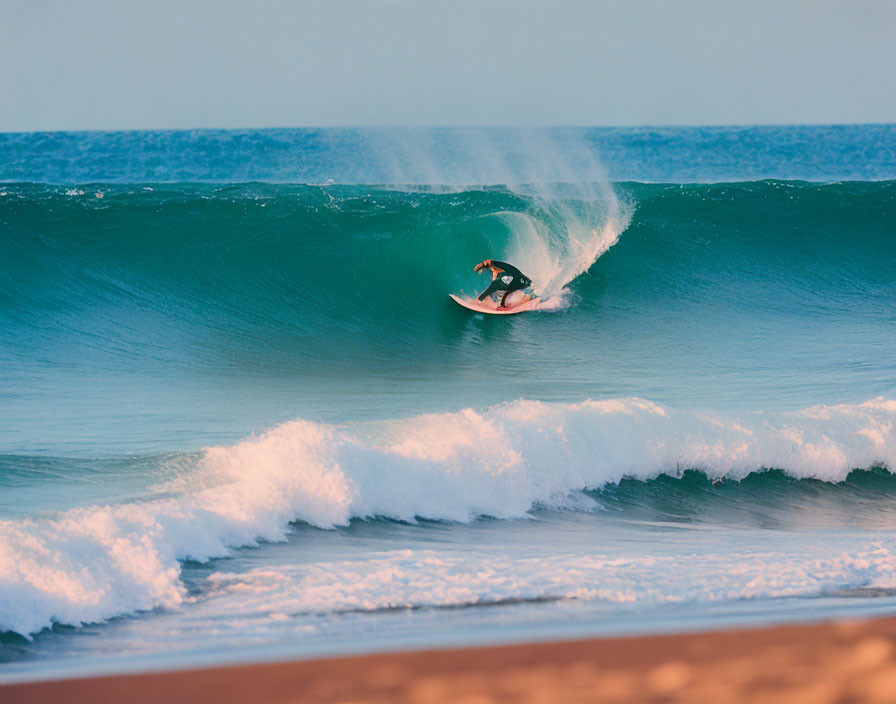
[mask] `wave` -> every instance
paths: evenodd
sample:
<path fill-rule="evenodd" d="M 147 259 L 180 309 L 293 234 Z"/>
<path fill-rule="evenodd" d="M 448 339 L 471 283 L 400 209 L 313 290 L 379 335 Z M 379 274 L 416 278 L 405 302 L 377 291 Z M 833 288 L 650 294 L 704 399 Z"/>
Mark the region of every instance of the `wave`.
<path fill-rule="evenodd" d="M 685 186 L 598 182 L 447 189 L 250 184 L 78 185 L 9 184 L 0 191 L 0 381 L 4 452 L 93 453 L 191 450 L 296 416 L 329 421 L 379 419 L 519 398 L 559 401 L 644 395 L 680 407 L 794 409 L 821 402 L 855 401 L 894 393 L 896 347 L 890 344 L 896 307 L 896 239 L 891 236 L 896 183 L 762 182 Z M 558 304 L 550 310 L 501 320 L 472 316 L 449 300 L 447 293 L 477 294 L 487 284 L 471 267 L 488 256 L 510 259 L 534 279 L 538 290 Z M 195 410 L 188 420 L 177 409 Z"/>
<path fill-rule="evenodd" d="M 233 344 L 287 345 L 292 349 L 351 349 L 358 336 L 401 349 L 412 341 L 424 357 L 437 351 L 444 341 L 433 316 L 449 309 L 448 292 L 476 293 L 487 284 L 471 268 L 485 257 L 510 259 L 531 276 L 538 294 L 596 301 L 606 298 L 612 309 L 679 311 L 684 306 L 799 314 L 862 311 L 881 319 L 892 310 L 896 247 L 891 230 L 896 183 L 808 184 L 791 181 L 701 186 L 597 185 L 509 190 L 499 187 L 440 193 L 351 186 L 193 185 L 167 186 L 83 186 L 78 189 L 22 184 L 5 186 L 0 197 L 0 322 L 11 346 L 33 343 L 36 335 L 110 350 L 109 339 L 117 341 L 114 354 L 172 355 L 202 360 L 189 341 L 231 337 Z M 48 327 L 50 317 L 63 324 Z"/>
<path fill-rule="evenodd" d="M 524 519 L 534 510 L 607 510 L 626 491 L 624 481 L 648 482 L 662 475 L 681 478 L 688 469 L 700 469 L 708 479 L 746 482 L 758 470 L 776 468 L 791 477 L 846 484 L 848 493 L 857 490 L 853 469 L 896 466 L 896 401 L 880 398 L 856 405 L 816 406 L 798 412 L 733 415 L 678 410 L 634 398 L 566 404 L 517 401 L 479 412 L 470 409 L 388 422 L 333 426 L 298 419 L 238 444 L 208 448 L 193 468 L 161 486 L 154 498 L 108 505 L 86 506 L 44 516 L 0 522 L 0 629 L 29 635 L 56 623 L 79 624 L 157 607 L 177 607 L 189 596 L 180 576 L 180 562 L 225 556 L 235 548 L 284 539 L 296 521 L 325 529 L 348 524 L 353 519 L 431 520 L 465 522 L 487 515 L 499 519 Z M 886 484 L 888 503 L 892 496 L 892 482 Z"/>
<path fill-rule="evenodd" d="M 441 302 L 450 291 L 485 287 L 471 270 L 482 258 L 508 256 L 531 273 L 538 294 L 554 295 L 615 242 L 628 220 L 610 189 L 603 190 L 601 200 L 578 200 L 573 206 L 535 194 L 495 189 L 465 191 L 445 194 L 348 187 L 278 187 L 252 184 L 228 187 L 189 186 L 120 188 L 103 186 L 67 190 L 28 185 L 6 187 L 0 198 L 0 212 L 6 225 L 2 240 L 4 285 L 0 292 L 0 314 L 24 317 L 51 309 L 73 314 L 95 306 L 153 307 L 178 317 L 197 310 L 276 324 L 285 310 L 313 305 L 324 318 L 360 308 L 366 313 L 376 306 L 396 306 L 413 294 Z"/>

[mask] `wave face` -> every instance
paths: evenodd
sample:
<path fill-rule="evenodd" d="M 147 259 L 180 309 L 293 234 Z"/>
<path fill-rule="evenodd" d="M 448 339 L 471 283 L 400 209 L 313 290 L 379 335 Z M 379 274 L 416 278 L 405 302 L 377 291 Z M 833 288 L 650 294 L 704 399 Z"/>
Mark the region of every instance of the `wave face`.
<path fill-rule="evenodd" d="M 818 185 L 792 182 L 675 186 L 636 184 L 532 190 L 495 188 L 439 192 L 348 186 L 213 185 L 60 187 L 22 184 L 5 186 L 0 197 L 0 327 L 1 380 L 17 399 L 17 411 L 7 416 L 8 452 L 32 449 L 40 429 L 23 427 L 32 400 L 55 395 L 59 424 L 86 423 L 82 393 L 99 394 L 115 407 L 132 410 L 134 393 L 115 395 L 120 375 L 130 375 L 145 408 L 209 403 L 209 413 L 221 413 L 223 383 L 250 384 L 240 403 L 266 407 L 248 420 L 266 424 L 298 414 L 326 420 L 384 417 L 527 397 L 554 400 L 641 395 L 680 405 L 765 408 L 895 394 L 896 345 L 891 344 L 896 296 L 895 185 L 891 182 Z M 476 293 L 487 285 L 471 266 L 489 256 L 513 260 L 534 279 L 535 290 L 558 301 L 555 311 L 502 322 L 472 317 L 448 300 L 448 292 Z M 371 403 L 333 411 L 333 394 L 367 393 Z M 301 379 L 301 390 L 272 411 L 281 390 Z M 176 386 L 162 387 L 147 380 L 177 377 Z M 166 437 L 148 450 L 175 450 Z M 156 437 L 178 432 L 155 426 Z M 232 426 L 246 428 L 245 416 Z"/>
<path fill-rule="evenodd" d="M 736 524 L 738 515 L 754 516 L 746 524 L 777 522 L 895 528 L 893 505 L 896 483 L 888 472 L 853 472 L 854 468 L 896 467 L 896 401 L 877 399 L 858 405 L 819 406 L 784 414 L 757 413 L 740 416 L 679 411 L 638 398 L 565 404 L 516 401 L 479 413 L 472 410 L 373 424 L 340 427 L 295 420 L 237 445 L 206 449 L 199 460 L 140 500 L 75 508 L 48 516 L 0 523 L 0 629 L 30 634 L 57 623 L 77 625 L 154 607 L 176 608 L 188 599 L 179 563 L 229 555 L 232 548 L 285 539 L 293 521 L 326 528 L 347 524 L 354 519 L 432 520 L 464 523 L 485 515 L 505 519 L 523 518 L 540 509 L 592 513 L 623 510 L 636 519 L 654 501 L 653 518 L 679 516 L 692 521 L 727 511 L 726 528 Z M 822 580 L 824 585 L 868 586 L 867 560 L 863 572 Z M 337 588 L 328 602 L 306 607 L 313 610 L 361 608 L 353 599 L 343 600 Z M 487 588 L 481 599 L 542 598 L 556 593 L 502 592 L 500 597 Z M 874 586 L 892 586 L 893 559 L 887 555 Z M 413 599 L 393 592 L 388 603 L 376 596 L 373 609 L 398 604 L 413 605 Z M 778 473 L 756 474 L 765 468 L 778 469 Z M 858 503 L 866 515 L 854 515 Z"/>
<path fill-rule="evenodd" d="M 236 336 L 269 333 L 273 338 L 291 330 L 314 336 L 330 328 L 368 329 L 384 325 L 397 332 L 420 329 L 450 291 L 483 289 L 488 282 L 473 273 L 472 266 L 492 252 L 511 257 L 531 275 L 537 295 L 553 296 L 584 271 L 616 241 L 630 219 L 609 188 L 604 199 L 557 200 L 498 188 L 444 193 L 407 192 L 368 187 L 273 186 L 252 184 L 233 186 L 50 187 L 34 185 L 7 185 L 0 199 L 4 228 L 2 311 L 6 320 L 27 325 L 50 313 L 88 318 L 95 309 L 132 316 L 137 308 L 152 309 L 187 327 L 202 327 L 205 321 L 235 330 Z"/>
<path fill-rule="evenodd" d="M 404 343 L 406 333 L 423 333 L 449 292 L 482 290 L 488 281 L 472 272 L 472 265 L 490 254 L 510 258 L 529 274 L 539 295 L 552 295 L 569 285 L 584 300 L 612 297 L 613 305 L 635 307 L 647 300 L 662 306 L 715 305 L 761 313 L 774 300 L 779 313 L 804 315 L 849 309 L 879 317 L 892 310 L 896 243 L 892 235 L 896 186 L 893 182 L 818 185 L 793 182 L 676 186 L 621 184 L 601 201 L 513 192 L 499 187 L 444 193 L 412 192 L 353 186 L 200 185 L 58 187 L 8 184 L 0 196 L 0 215 L 4 222 L 0 316 L 13 332 L 34 332 L 48 313 L 86 320 L 100 310 L 115 327 L 119 317 L 155 316 L 160 324 L 228 328 L 236 338 L 255 335 L 286 336 L 381 330 Z M 619 240 L 610 255 L 596 261 Z"/>

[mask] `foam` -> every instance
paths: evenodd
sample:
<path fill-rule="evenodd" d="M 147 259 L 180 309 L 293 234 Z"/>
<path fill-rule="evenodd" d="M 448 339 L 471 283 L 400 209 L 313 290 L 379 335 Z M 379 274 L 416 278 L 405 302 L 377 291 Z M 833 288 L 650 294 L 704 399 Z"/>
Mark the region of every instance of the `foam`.
<path fill-rule="evenodd" d="M 740 478 L 759 468 L 781 468 L 793 475 L 839 482 L 853 468 L 896 465 L 896 401 L 879 398 L 857 405 L 818 406 L 792 413 L 756 413 L 737 416 L 676 410 L 639 398 L 563 404 L 520 400 L 480 412 L 469 409 L 377 424 L 334 426 L 296 420 L 233 446 L 208 448 L 195 470 L 167 489 L 174 495 L 150 501 L 74 509 L 51 516 L 0 522 L 0 629 L 33 634 L 54 623 L 82 624 L 155 607 L 176 608 L 186 597 L 178 563 L 186 559 L 206 560 L 228 554 L 233 548 L 284 539 L 294 520 L 325 528 L 347 524 L 352 518 L 378 516 L 410 521 L 422 518 L 463 522 L 485 515 L 509 519 L 526 517 L 534 505 L 563 503 L 572 494 L 629 476 L 643 478 L 699 467 L 712 477 Z"/>
<path fill-rule="evenodd" d="M 740 548 L 711 554 L 695 551 L 626 557 L 568 552 L 534 557 L 472 550 L 447 555 L 435 550 L 395 550 L 374 554 L 364 561 L 341 560 L 253 569 L 245 573 L 214 572 L 207 578 L 211 587 L 204 613 L 251 615 L 274 620 L 344 612 L 373 612 L 387 609 L 449 607 L 526 601 L 531 602 L 567 601 L 596 602 L 613 607 L 657 608 L 669 604 L 816 596 L 852 588 L 892 588 L 896 583 L 896 555 L 889 547 L 866 540 L 848 546 L 804 543 L 759 551 Z"/>

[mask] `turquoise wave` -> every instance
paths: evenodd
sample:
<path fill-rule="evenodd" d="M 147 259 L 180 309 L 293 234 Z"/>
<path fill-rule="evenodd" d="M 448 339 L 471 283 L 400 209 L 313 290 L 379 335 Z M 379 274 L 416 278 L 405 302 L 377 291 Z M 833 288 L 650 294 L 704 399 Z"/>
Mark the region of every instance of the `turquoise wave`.
<path fill-rule="evenodd" d="M 250 327 L 253 319 L 310 330 L 322 324 L 364 325 L 366 319 L 392 318 L 403 308 L 402 325 L 424 321 L 449 292 L 481 290 L 487 282 L 472 272 L 472 265 L 486 257 L 508 257 L 523 221 L 563 231 L 577 215 L 575 200 L 557 199 L 568 207 L 558 215 L 540 199 L 499 187 L 443 193 L 351 186 L 286 186 L 257 184 L 112 186 L 100 184 L 66 187 L 8 184 L 0 201 L 2 258 L 0 262 L 0 314 L 23 321 L 42 310 L 73 312 L 106 305 L 140 308 L 152 305 L 165 314 L 205 319 L 210 311 Z M 619 184 L 616 191 L 635 213 L 618 244 L 570 286 L 583 296 L 605 290 L 610 279 L 640 296 L 688 295 L 766 294 L 785 306 L 834 293 L 833 305 L 851 295 L 883 308 L 891 302 L 896 248 L 894 233 L 896 182 L 818 184 L 765 181 L 735 184 L 693 185 Z M 548 257 L 561 256 L 548 235 L 540 244 Z"/>
<path fill-rule="evenodd" d="M 299 415 L 332 422 L 390 417 L 526 398 L 561 401 L 641 395 L 680 407 L 791 408 L 896 395 L 896 236 L 896 182 L 805 183 L 791 180 L 723 184 L 614 184 L 611 198 L 586 199 L 606 187 L 407 189 L 348 185 L 202 184 L 77 185 L 7 184 L 0 189 L 0 381 L 4 390 L 6 452 L 43 448 L 49 398 L 60 411 L 59 428 L 78 422 L 77 438 L 130 437 L 136 427 L 123 417 L 170 418 L 170 427 L 145 431 L 152 438 L 189 436 L 187 445 L 153 439 L 154 450 L 196 449 L 196 442 L 218 442 Z M 512 261 L 533 279 L 537 290 L 564 296 L 558 310 L 498 320 L 472 315 L 449 300 L 448 293 L 476 294 L 488 284 L 472 267 L 487 256 Z M 226 418 L 224 436 L 207 437 L 167 409 L 197 408 L 195 417 Z M 337 398 L 363 399 L 355 404 L 334 403 Z"/>
<path fill-rule="evenodd" d="M 356 335 L 362 331 L 376 338 L 391 337 L 378 331 L 424 333 L 439 310 L 449 309 L 447 292 L 478 292 L 488 283 L 472 271 L 473 264 L 487 257 L 510 257 L 523 229 L 538 223 L 545 233 L 536 253 L 551 259 L 573 254 L 555 249 L 552 232 L 567 229 L 582 204 L 561 199 L 567 209 L 556 212 L 540 198 L 499 188 L 438 193 L 351 186 L 209 185 L 126 186 L 92 185 L 67 187 L 20 184 L 6 186 L 1 200 L 0 317 L 9 332 L 38 328 L 49 314 L 90 327 L 91 319 L 128 337 L 126 321 L 148 316 L 159 324 L 224 330 L 235 336 Z M 862 310 L 885 317 L 892 309 L 896 271 L 896 182 L 829 184 L 765 181 L 736 184 L 698 185 L 619 184 L 617 191 L 634 213 L 619 242 L 608 253 L 585 266 L 586 274 L 567 282 L 591 315 L 600 314 L 593 301 L 610 297 L 614 306 L 634 306 L 652 298 L 657 305 L 719 305 L 809 315 L 827 310 Z"/>

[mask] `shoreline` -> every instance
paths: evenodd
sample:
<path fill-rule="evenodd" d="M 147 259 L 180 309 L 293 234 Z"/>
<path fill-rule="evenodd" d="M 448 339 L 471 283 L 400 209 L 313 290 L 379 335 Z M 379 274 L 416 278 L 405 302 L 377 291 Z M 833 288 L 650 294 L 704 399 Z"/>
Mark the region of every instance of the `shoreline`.
<path fill-rule="evenodd" d="M 501 702 L 771 702 L 809 704 L 813 702 L 896 702 L 896 617 L 661 635 L 636 636 L 402 652 L 160 672 L 67 679 L 0 685 L 0 699 L 6 704 L 64 701 L 70 704 L 111 702 L 132 704 L 169 701 L 196 703 L 235 701 L 256 704 L 290 702 L 474 703 Z"/>

